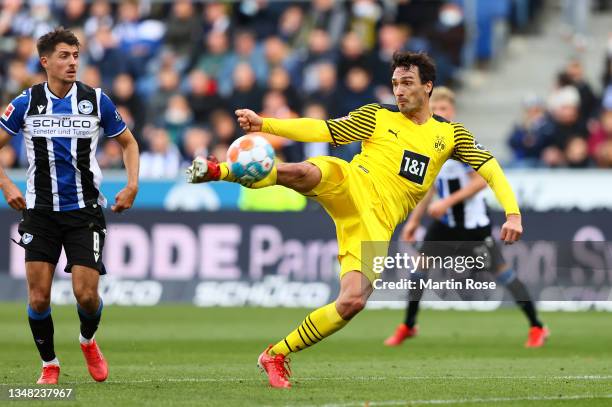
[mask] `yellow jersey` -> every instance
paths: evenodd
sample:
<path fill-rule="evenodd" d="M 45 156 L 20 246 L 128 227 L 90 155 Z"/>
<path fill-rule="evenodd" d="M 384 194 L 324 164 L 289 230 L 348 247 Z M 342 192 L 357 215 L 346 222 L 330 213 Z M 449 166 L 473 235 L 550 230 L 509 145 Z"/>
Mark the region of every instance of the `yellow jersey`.
<path fill-rule="evenodd" d="M 472 134 L 460 123 L 450 122 L 434 114 L 425 124 L 419 125 L 403 115 L 396 106 L 373 103 L 361 107 L 340 118 L 323 120 L 305 118 L 293 119 L 263 118 L 262 131 L 301 142 L 329 142 L 336 145 L 362 141 L 362 150 L 350 163 L 360 170 L 369 173 L 377 193 L 381 199 L 384 211 L 390 227 L 394 227 L 403 220 L 422 198 L 431 186 L 445 161 L 449 159 L 455 159 L 466 163 L 476 170 L 486 180 L 507 214 L 520 214 L 514 194 L 496 159 L 473 138 Z"/>
<path fill-rule="evenodd" d="M 450 158 L 465 162 L 476 170 L 494 157 L 476 142 L 470 132 L 460 123 L 452 123 L 434 114 L 425 124 L 419 125 L 407 118 L 393 105 L 383 105 L 374 103 L 363 106 L 344 117 L 326 121 L 334 144 L 339 145 L 362 140 L 362 151 L 350 162 L 371 176 L 377 193 L 381 198 L 385 213 L 394 226 L 402 221 L 424 196 L 434 182 L 443 164 Z"/>

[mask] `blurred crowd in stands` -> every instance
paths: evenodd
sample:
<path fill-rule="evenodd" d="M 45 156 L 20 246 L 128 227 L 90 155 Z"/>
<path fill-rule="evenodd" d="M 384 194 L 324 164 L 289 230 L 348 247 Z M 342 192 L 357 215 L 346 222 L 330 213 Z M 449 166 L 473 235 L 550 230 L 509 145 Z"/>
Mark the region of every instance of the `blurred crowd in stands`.
<path fill-rule="evenodd" d="M 103 0 L 2 0 L 0 14 L 0 102 L 5 105 L 25 88 L 45 80 L 36 51 L 36 39 L 60 24 L 75 31 L 81 43 L 79 79 L 90 86 L 102 88 L 117 105 L 118 110 L 137 138 L 142 150 L 142 177 L 175 177 L 197 155 L 212 153 L 223 159 L 230 143 L 241 134 L 232 114 L 235 108 L 250 108 L 265 116 L 285 118 L 303 116 L 322 118 L 345 116 L 350 110 L 370 102 L 394 103 L 389 82 L 389 63 L 394 50 L 427 51 L 438 63 L 438 85 L 460 86 L 460 70 L 487 63 L 500 51 L 500 32 L 529 30 L 544 0 L 315 0 L 307 2 L 259 0 L 225 2 L 129 0 L 118 2 Z M 579 61 L 573 61 L 558 78 L 559 88 L 547 107 L 537 98 L 526 99 L 526 118 L 512 134 L 511 144 L 518 159 L 526 165 L 543 160 L 548 165 L 611 165 L 612 113 L 600 109 L 600 99 L 582 77 Z M 358 144 L 333 148 L 319 143 L 301 144 L 275 138 L 270 140 L 283 160 L 295 161 L 323 153 L 349 159 L 361 148 Z M 20 135 L 0 151 L 0 164 L 5 168 L 25 167 L 27 160 Z M 116 143 L 101 139 L 97 153 L 102 168 L 121 168 L 121 152 Z M 610 85 L 612 67 L 608 56 L 605 82 Z M 612 109 L 610 91 L 602 104 Z"/>
<path fill-rule="evenodd" d="M 588 28 L 590 16 L 595 12 L 609 10 L 611 5 L 609 0 L 584 0 L 580 1 L 564 0 L 560 1 L 562 16 L 562 38 L 573 46 L 576 55 L 558 72 L 553 86 L 553 90 L 546 100 L 534 94 L 526 95 L 523 101 L 523 120 L 514 126 L 508 140 L 509 145 L 513 152 L 512 165 L 517 167 L 580 168 L 596 167 L 603 168 L 612 168 L 612 30 L 609 35 L 602 72 L 601 93 L 586 77 L 580 56 L 588 45 Z"/>
<path fill-rule="evenodd" d="M 573 59 L 558 73 L 553 91 L 546 100 L 534 95 L 527 95 L 523 100 L 524 114 L 522 121 L 514 127 L 508 140 L 514 154 L 513 165 L 521 167 L 558 167 L 581 168 L 591 167 L 612 168 L 612 35 L 608 45 L 601 85 L 602 93 L 596 92 L 593 85 L 585 78 L 583 67 L 579 59 Z"/>

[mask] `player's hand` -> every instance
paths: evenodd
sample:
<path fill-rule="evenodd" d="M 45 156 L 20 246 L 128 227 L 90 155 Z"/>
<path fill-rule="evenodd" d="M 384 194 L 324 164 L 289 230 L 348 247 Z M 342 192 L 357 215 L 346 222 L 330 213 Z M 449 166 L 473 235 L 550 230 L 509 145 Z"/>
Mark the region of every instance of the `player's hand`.
<path fill-rule="evenodd" d="M 447 211 L 449 209 L 449 205 L 447 205 L 444 199 L 441 199 L 430 204 L 428 208 L 428 215 L 435 219 L 439 219 L 444 216 L 444 215 Z"/>
<path fill-rule="evenodd" d="M 412 243 L 414 243 L 416 240 L 415 234 L 419 226 L 419 224 L 408 221 L 404 226 L 402 230 L 401 235 L 402 240 Z"/>
<path fill-rule="evenodd" d="M 115 199 L 115 204 L 110 207 L 113 212 L 120 213 L 132 207 L 135 198 L 138 191 L 137 187 L 128 186 L 123 189 L 116 194 Z"/>
<path fill-rule="evenodd" d="M 9 181 L 4 186 L 2 189 L 4 197 L 9 206 L 13 209 L 20 211 L 26 209 L 26 202 L 21 192 L 17 186 L 13 183 Z"/>
<path fill-rule="evenodd" d="M 507 216 L 507 219 L 501 228 L 500 239 L 502 240 L 507 244 L 511 244 L 519 240 L 523 232 L 523 228 L 521 222 L 521 215 L 517 214 L 511 214 Z"/>
<path fill-rule="evenodd" d="M 239 125 L 246 133 L 254 132 L 258 132 L 262 130 L 263 119 L 253 111 L 248 109 L 239 109 L 235 111 Z"/>

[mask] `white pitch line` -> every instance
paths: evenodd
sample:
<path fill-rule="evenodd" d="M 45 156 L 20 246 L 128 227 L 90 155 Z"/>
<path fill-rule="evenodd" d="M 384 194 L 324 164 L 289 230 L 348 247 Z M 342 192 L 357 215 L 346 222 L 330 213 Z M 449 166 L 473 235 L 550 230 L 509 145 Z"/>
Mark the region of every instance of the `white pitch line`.
<path fill-rule="evenodd" d="M 373 407 L 380 406 L 402 406 L 425 405 L 442 405 L 455 404 L 478 403 L 496 403 L 503 402 L 526 401 L 576 400 L 599 399 L 608 399 L 612 398 L 612 394 L 606 394 L 598 395 L 580 395 L 558 396 L 545 396 L 523 397 L 505 397 L 461 399 L 442 399 L 420 400 L 400 400 L 378 401 L 356 402 L 333 404 L 326 404 L 316 406 L 318 407 L 362 407 L 366 405 Z"/>
<path fill-rule="evenodd" d="M 295 377 L 296 382 L 305 381 L 345 381 L 349 380 L 362 381 L 374 381 L 397 380 L 407 381 L 414 380 L 446 380 L 450 381 L 465 380 L 485 380 L 489 379 L 494 380 L 612 380 L 612 375 L 595 375 L 535 376 L 530 376 L 371 376 L 319 377 Z M 121 384 L 160 383 L 181 383 L 185 382 L 204 383 L 229 383 L 257 381 L 261 381 L 266 377 L 262 375 L 261 377 L 236 378 L 234 377 L 216 378 L 196 377 L 140 379 L 124 380 L 108 380 L 104 383 Z M 89 380 L 81 381 L 61 381 L 59 385 L 68 384 L 89 384 L 94 383 Z M 31 385 L 33 383 L 0 383 L 0 385 L 7 386 Z"/>

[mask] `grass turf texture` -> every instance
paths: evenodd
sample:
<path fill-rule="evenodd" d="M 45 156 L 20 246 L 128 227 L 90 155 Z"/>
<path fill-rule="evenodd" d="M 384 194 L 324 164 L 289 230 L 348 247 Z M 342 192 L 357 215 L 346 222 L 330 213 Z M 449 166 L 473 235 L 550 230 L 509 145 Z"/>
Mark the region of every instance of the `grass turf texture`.
<path fill-rule="evenodd" d="M 298 324 L 309 311 L 296 309 L 209 309 L 171 305 L 148 308 L 105 307 L 98 341 L 109 363 L 110 375 L 106 383 L 95 383 L 88 375 L 78 343 L 78 318 L 74 307 L 53 306 L 56 351 L 61 362 L 60 385 L 76 389 L 76 402 L 65 401 L 61 405 L 138 405 L 159 406 L 177 405 L 236 406 L 320 405 L 345 406 L 433 405 L 573 406 L 577 405 L 608 406 L 612 404 L 612 318 L 609 313 L 545 313 L 543 318 L 552 330 L 552 337 L 544 349 L 524 349 L 527 330 L 525 320 L 517 309 L 488 312 L 423 311 L 421 315 L 421 335 L 398 348 L 385 348 L 381 343 L 403 317 L 400 311 L 378 310 L 365 311 L 343 330 L 316 346 L 292 356 L 293 390 L 269 389 L 265 376 L 256 369 L 257 355 L 270 343 L 281 338 Z M 40 362 L 29 330 L 24 304 L 2 303 L 0 307 L 0 384 L 32 386 L 40 372 Z M 22 402 L 18 405 L 42 404 L 38 402 Z"/>

